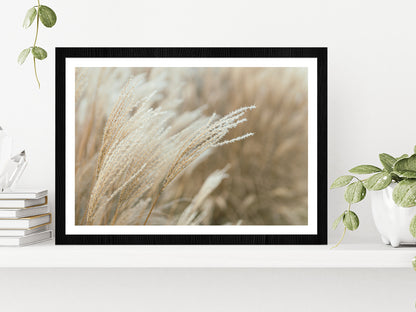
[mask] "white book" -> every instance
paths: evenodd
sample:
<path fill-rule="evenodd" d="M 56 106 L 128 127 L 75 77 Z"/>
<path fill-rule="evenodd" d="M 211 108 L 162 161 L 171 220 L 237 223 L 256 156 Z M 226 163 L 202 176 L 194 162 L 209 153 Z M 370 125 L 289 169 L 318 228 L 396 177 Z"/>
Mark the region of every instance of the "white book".
<path fill-rule="evenodd" d="M 24 218 L 16 219 L 0 219 L 0 229 L 29 229 L 36 226 L 50 223 L 51 219 L 51 214 L 49 213 L 47 214 L 46 214 Z"/>
<path fill-rule="evenodd" d="M 0 202 L 0 208 L 24 208 L 34 206 L 47 204 L 47 197 L 42 197 L 44 198 L 36 199 L 9 199 L 5 200 L 1 199 Z"/>
<path fill-rule="evenodd" d="M 44 206 L 35 206 L 27 208 L 20 208 L 12 209 L 4 208 L 0 209 L 0 218 L 7 219 L 12 219 L 21 218 L 39 215 L 44 214 L 49 212 L 49 209 L 47 205 L 42 205 Z"/>
<path fill-rule="evenodd" d="M 47 240 L 52 238 L 52 231 L 48 231 L 44 232 L 41 232 L 26 236 L 20 237 L 16 237 L 10 236 L 6 237 L 0 237 L 0 246 L 24 246 L 43 241 Z"/>
<path fill-rule="evenodd" d="M 0 237 L 5 236 L 25 236 L 41 232 L 48 230 L 48 225 L 40 225 L 42 226 L 38 226 L 28 229 L 10 229 L 4 230 L 6 229 L 0 229 Z"/>
<path fill-rule="evenodd" d="M 13 191 L 10 191 L 0 192 L 0 199 L 11 199 L 9 200 L 18 199 L 39 199 L 44 197 L 48 195 L 48 191 L 46 190 L 35 190 L 19 188 L 20 189 L 13 189 Z"/>

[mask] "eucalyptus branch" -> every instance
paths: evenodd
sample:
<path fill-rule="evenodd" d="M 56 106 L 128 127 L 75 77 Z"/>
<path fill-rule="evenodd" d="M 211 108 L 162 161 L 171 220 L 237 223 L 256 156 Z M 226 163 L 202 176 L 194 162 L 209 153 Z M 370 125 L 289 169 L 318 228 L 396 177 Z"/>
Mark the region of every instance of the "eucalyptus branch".
<path fill-rule="evenodd" d="M 40 0 L 37 0 L 37 5 L 29 9 L 26 14 L 23 24 L 23 28 L 29 28 L 32 24 L 36 17 L 36 31 L 33 46 L 26 48 L 19 54 L 17 62 L 21 65 L 24 63 L 30 52 L 33 56 L 34 70 L 36 81 L 40 89 L 40 83 L 37 72 L 36 63 L 36 59 L 41 60 L 45 59 L 47 56 L 47 51 L 37 45 L 38 36 L 39 32 L 39 28 L 40 22 L 47 28 L 53 27 L 56 23 L 57 18 L 55 12 L 50 8 L 46 6 L 40 4 Z"/>

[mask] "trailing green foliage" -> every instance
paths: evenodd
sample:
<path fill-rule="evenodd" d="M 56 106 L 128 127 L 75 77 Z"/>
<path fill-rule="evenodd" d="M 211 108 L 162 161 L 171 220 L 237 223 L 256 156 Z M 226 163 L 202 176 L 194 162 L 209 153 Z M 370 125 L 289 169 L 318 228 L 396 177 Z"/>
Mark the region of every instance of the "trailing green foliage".
<path fill-rule="evenodd" d="M 30 48 L 26 48 L 28 49 L 24 49 L 19 55 L 18 58 L 18 62 L 20 65 L 24 63 L 31 50 Z"/>
<path fill-rule="evenodd" d="M 37 14 L 37 11 L 35 7 L 31 7 L 27 12 L 23 23 L 23 27 L 26 28 L 30 27 L 34 20 Z"/>
<path fill-rule="evenodd" d="M 33 47 L 32 49 L 32 53 L 35 58 L 41 60 L 45 59 L 47 57 L 47 53 L 43 48 L 37 47 Z"/>
<path fill-rule="evenodd" d="M 346 212 L 345 211 L 333 222 L 332 229 L 334 230 L 336 229 L 341 221 L 341 219 L 342 221 Z"/>
<path fill-rule="evenodd" d="M 369 174 L 378 172 L 382 171 L 381 169 L 375 166 L 371 165 L 359 165 L 361 166 L 357 166 L 349 170 L 349 172 L 356 174 Z"/>
<path fill-rule="evenodd" d="M 44 26 L 49 28 L 54 26 L 57 20 L 57 18 L 55 12 L 50 8 L 46 6 L 43 5 L 39 7 L 39 11 L 40 19 L 42 23 Z"/>
<path fill-rule="evenodd" d="M 366 180 L 364 184 L 367 189 L 370 190 L 376 191 L 381 190 L 385 188 L 391 184 L 392 180 L 392 176 L 386 171 L 382 171 L 384 172 L 377 173 L 372 176 L 367 180 Z"/>
<path fill-rule="evenodd" d="M 343 219 L 343 223 L 348 230 L 353 231 L 359 228 L 359 219 L 357 215 L 353 212 L 351 211 L 349 211 L 345 213 Z"/>
<path fill-rule="evenodd" d="M 350 175 L 344 175 L 346 176 L 342 176 L 336 179 L 331 186 L 331 189 L 336 188 L 342 187 L 347 185 L 351 182 L 354 177 Z"/>
<path fill-rule="evenodd" d="M 402 207 L 412 207 L 416 206 L 416 179 L 411 179 L 407 180 L 402 181 L 394 188 L 393 193 L 393 199 L 397 205 L 401 206 Z"/>
<path fill-rule="evenodd" d="M 345 200 L 350 204 L 359 202 L 363 200 L 365 198 L 366 194 L 366 189 L 361 181 L 357 181 L 348 185 L 344 195 Z"/>
<path fill-rule="evenodd" d="M 21 51 L 19 55 L 17 60 L 18 64 L 22 65 L 25 61 L 31 51 L 33 56 L 34 68 L 35 77 L 40 89 L 40 84 L 36 68 L 36 59 L 41 60 L 45 59 L 47 56 L 47 51 L 37 45 L 37 42 L 40 22 L 46 27 L 50 28 L 56 24 L 57 18 L 55 12 L 49 7 L 40 4 L 40 0 L 37 0 L 37 6 L 30 8 L 27 12 L 23 22 L 23 27 L 28 28 L 32 25 L 36 17 L 36 30 L 35 37 L 33 45 Z"/>
<path fill-rule="evenodd" d="M 415 154 L 410 157 L 401 159 L 397 161 L 394 165 L 394 172 L 399 175 L 403 177 L 410 178 L 416 178 L 416 154 Z"/>
<path fill-rule="evenodd" d="M 351 210 L 351 204 L 358 203 L 364 199 L 368 191 L 379 191 L 385 189 L 392 183 L 397 183 L 393 191 L 393 200 L 398 206 L 407 208 L 416 206 L 416 145 L 413 150 L 413 155 L 405 154 L 397 158 L 385 153 L 379 154 L 379 159 L 384 169 L 371 165 L 359 165 L 349 170 L 350 173 L 371 175 L 365 179 L 359 179 L 358 177 L 350 175 L 345 175 L 336 179 L 331 186 L 331 189 L 347 186 L 344 194 L 344 198 L 349 205 L 348 210 L 343 212 L 334 222 L 332 228 L 335 230 L 342 220 L 344 225 L 344 233 L 346 229 L 353 231 L 357 229 L 359 225 L 359 217 Z M 412 220 L 409 231 L 416 238 L 416 215 Z M 342 241 L 344 234 L 340 240 L 336 246 Z"/>
<path fill-rule="evenodd" d="M 390 155 L 385 153 L 383 153 L 379 155 L 379 157 L 380 161 L 385 169 L 386 170 L 389 172 L 392 172 L 393 168 L 394 165 L 397 160 L 397 159 Z"/>

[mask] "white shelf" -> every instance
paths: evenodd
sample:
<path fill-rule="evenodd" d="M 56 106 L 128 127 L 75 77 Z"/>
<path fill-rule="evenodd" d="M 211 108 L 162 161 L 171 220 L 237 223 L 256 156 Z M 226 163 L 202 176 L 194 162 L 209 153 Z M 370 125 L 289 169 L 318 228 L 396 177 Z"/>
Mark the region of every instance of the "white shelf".
<path fill-rule="evenodd" d="M 416 248 L 394 248 L 382 245 L 343 245 L 332 251 L 329 246 L 170 246 L 88 246 L 74 245 L 56 246 L 50 241 L 41 244 L 24 247 L 0 247 L 0 268 L 125 268 L 266 268 L 411 268 L 411 260 L 416 254 Z"/>

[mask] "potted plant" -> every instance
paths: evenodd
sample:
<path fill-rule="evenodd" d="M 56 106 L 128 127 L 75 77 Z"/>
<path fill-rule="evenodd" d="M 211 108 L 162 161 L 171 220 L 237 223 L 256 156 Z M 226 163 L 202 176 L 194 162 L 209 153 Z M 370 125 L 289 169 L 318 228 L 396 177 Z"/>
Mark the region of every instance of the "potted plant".
<path fill-rule="evenodd" d="M 416 243 L 416 145 L 412 156 L 405 154 L 397 158 L 385 153 L 380 154 L 379 158 L 383 168 L 371 165 L 360 165 L 348 171 L 354 175 L 345 175 L 336 179 L 331 186 L 331 189 L 342 187 L 346 187 L 344 197 L 349 207 L 335 220 L 332 227 L 335 229 L 342 222 L 344 226 L 344 231 L 340 240 L 334 247 L 337 247 L 342 241 L 347 230 L 354 231 L 359 227 L 359 218 L 355 212 L 351 209 L 352 204 L 360 202 L 365 198 L 368 191 L 375 191 L 371 193 L 371 203 L 374 220 L 384 243 L 397 247 L 402 244 L 412 244 Z M 368 175 L 364 179 L 355 175 Z"/>

